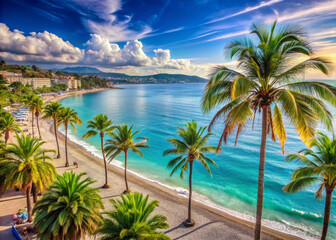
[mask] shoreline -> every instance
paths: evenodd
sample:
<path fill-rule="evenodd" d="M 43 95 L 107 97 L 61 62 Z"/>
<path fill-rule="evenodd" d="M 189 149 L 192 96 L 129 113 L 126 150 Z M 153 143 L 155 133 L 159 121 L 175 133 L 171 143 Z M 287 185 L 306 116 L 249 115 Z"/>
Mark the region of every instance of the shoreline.
<path fill-rule="evenodd" d="M 170 186 L 155 180 L 150 179 L 134 171 L 128 171 L 129 181 L 134 182 L 141 183 L 145 188 L 152 189 L 159 192 L 169 198 L 179 202 L 183 204 L 187 204 L 188 199 L 185 195 L 180 194 Z M 224 211 L 226 209 L 221 209 L 219 204 L 214 203 L 209 205 L 199 200 L 193 199 L 193 208 L 200 208 L 204 210 L 208 211 L 236 224 L 242 225 L 251 229 L 254 229 L 254 222 L 244 219 L 240 218 L 229 213 Z M 101 166 L 103 166 L 103 162 L 101 158 L 88 150 L 88 149 L 78 143 L 75 142 L 69 138 L 69 145 L 73 150 L 78 151 L 83 155 L 85 155 L 88 159 Z M 269 236 L 273 237 L 277 239 L 295 240 L 303 238 L 280 231 L 269 227 L 263 226 L 262 232 Z M 123 177 L 123 166 L 116 164 L 108 164 L 108 171 L 118 175 L 119 177 Z M 78 94 L 84 94 L 88 93 L 101 91 L 110 89 L 96 89 L 92 91 L 80 92 L 72 94 L 67 95 L 63 95 L 50 100 L 51 101 L 59 101 L 67 97 Z M 58 130 L 60 139 L 63 143 L 64 140 L 64 136 L 62 132 Z M 52 135 L 54 130 L 50 127 L 49 131 Z M 75 138 L 75 136 L 71 136 Z"/>

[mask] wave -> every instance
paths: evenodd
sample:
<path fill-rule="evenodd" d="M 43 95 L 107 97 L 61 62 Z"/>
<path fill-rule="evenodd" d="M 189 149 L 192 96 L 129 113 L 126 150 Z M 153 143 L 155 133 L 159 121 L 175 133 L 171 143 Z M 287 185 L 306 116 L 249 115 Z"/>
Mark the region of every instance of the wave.
<path fill-rule="evenodd" d="M 262 219 L 263 225 L 275 230 L 289 234 L 308 240 L 312 240 L 317 239 L 317 232 L 307 227 L 306 225 L 293 222 L 289 222 L 282 219 L 278 219 L 278 221 L 271 220 L 267 219 Z M 193 200 L 206 205 L 224 213 L 236 217 L 240 219 L 245 220 L 252 222 L 255 222 L 255 217 L 251 215 L 239 212 L 222 206 L 214 202 L 208 197 L 195 191 L 193 193 Z M 188 198 L 188 190 L 182 187 L 172 186 L 150 178 L 132 170 L 127 170 L 134 175 L 152 183 L 154 183 L 166 188 L 172 190 L 181 196 Z M 95 156 L 103 159 L 101 152 L 99 149 L 85 141 L 80 139 L 74 135 L 70 131 L 68 134 L 69 139 Z M 302 215 L 307 216 L 307 214 L 315 215 L 316 218 L 320 218 L 323 216 L 316 214 L 312 213 L 308 213 L 295 209 L 290 209 L 291 213 L 296 213 Z M 117 160 L 113 160 L 110 164 L 114 166 L 119 168 L 124 169 L 123 162 Z M 59 130 L 64 136 L 64 129 Z"/>

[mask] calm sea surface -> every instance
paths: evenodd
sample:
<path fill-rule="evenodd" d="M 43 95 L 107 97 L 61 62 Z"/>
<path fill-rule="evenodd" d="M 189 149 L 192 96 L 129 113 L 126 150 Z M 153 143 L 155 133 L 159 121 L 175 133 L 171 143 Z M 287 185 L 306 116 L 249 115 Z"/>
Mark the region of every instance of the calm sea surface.
<path fill-rule="evenodd" d="M 125 85 L 123 89 L 111 90 L 83 95 L 72 96 L 61 101 L 63 105 L 75 108 L 84 124 L 78 127 L 76 133 L 71 132 L 72 140 L 76 141 L 95 154 L 100 155 L 100 142 L 98 138 L 93 138 L 86 141 L 81 138 L 86 131 L 86 122 L 99 113 L 103 113 L 109 116 L 115 125 L 124 123 L 130 125 L 134 124 L 134 129 L 141 131 L 138 135 L 149 138 L 148 145 L 152 148 L 143 150 L 144 158 L 130 153 L 129 160 L 129 169 L 147 178 L 169 186 L 185 196 L 188 185 L 187 178 L 181 180 L 178 175 L 169 178 L 170 171 L 165 168 L 170 157 L 163 157 L 161 152 L 172 147 L 165 139 L 176 136 L 176 127 L 187 121 L 196 120 L 199 125 L 207 126 L 214 114 L 203 115 L 200 105 L 204 84 L 163 84 L 161 85 Z M 209 156 L 217 162 L 219 168 L 212 168 L 213 179 L 199 163 L 194 164 L 193 187 L 196 199 L 240 217 L 253 220 L 256 202 L 261 119 L 256 117 L 254 130 L 249 123 L 240 135 L 237 147 L 234 146 L 234 134 L 229 138 L 227 146 L 223 146 L 223 152 L 218 155 L 210 154 Z M 315 200 L 314 193 L 317 189 L 316 185 L 296 194 L 286 194 L 281 190 L 290 180 L 291 173 L 300 165 L 294 162 L 289 163 L 285 161 L 278 143 L 267 141 L 264 206 L 263 216 L 265 220 L 264 224 L 279 230 L 302 236 L 307 239 L 312 238 L 321 232 L 323 219 L 324 201 Z M 286 154 L 296 152 L 305 147 L 298 137 L 293 127 L 288 124 L 287 131 Z M 329 239 L 336 239 L 336 193 L 333 198 L 333 207 L 329 230 Z M 218 123 L 212 131 L 218 135 L 212 137 L 209 144 L 216 146 L 223 127 L 223 123 Z M 124 157 L 122 153 L 114 162 L 121 166 Z M 336 117 L 336 111 L 332 109 L 332 113 Z"/>

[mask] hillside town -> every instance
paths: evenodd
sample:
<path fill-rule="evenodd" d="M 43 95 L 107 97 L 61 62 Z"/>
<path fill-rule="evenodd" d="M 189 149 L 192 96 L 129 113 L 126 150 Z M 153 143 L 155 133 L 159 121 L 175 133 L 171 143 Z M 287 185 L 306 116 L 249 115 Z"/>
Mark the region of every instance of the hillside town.
<path fill-rule="evenodd" d="M 51 78 L 45 78 L 47 77 L 42 78 L 38 77 L 37 78 L 29 77 L 24 77 L 22 73 L 18 73 L 6 71 L 0 71 L 0 74 L 7 80 L 8 84 L 14 83 L 15 82 L 19 82 L 26 86 L 27 84 L 29 85 L 34 89 L 46 87 L 51 87 L 53 83 L 54 84 L 63 84 L 67 85 L 67 91 L 72 90 L 76 90 L 80 88 L 81 88 L 81 81 L 72 76 L 67 76 L 57 75 L 53 72 Z"/>

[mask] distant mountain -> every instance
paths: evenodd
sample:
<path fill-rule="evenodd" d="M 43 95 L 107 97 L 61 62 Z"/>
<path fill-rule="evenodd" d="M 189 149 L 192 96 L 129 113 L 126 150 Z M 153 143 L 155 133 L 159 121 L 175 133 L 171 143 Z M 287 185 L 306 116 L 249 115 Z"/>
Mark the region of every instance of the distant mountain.
<path fill-rule="evenodd" d="M 105 78 L 111 82 L 115 84 L 147 84 L 151 83 L 151 84 L 174 83 L 200 83 L 207 82 L 207 80 L 203 78 L 197 76 L 193 76 L 180 74 L 165 74 L 167 73 L 151 75 L 143 76 L 133 76 L 121 73 L 113 73 L 100 71 L 99 69 L 91 67 L 68 67 L 61 69 L 53 69 L 70 73 L 76 73 L 84 75 L 96 75 L 101 78 Z"/>
<path fill-rule="evenodd" d="M 96 68 L 92 67 L 66 67 L 68 68 L 58 69 L 54 69 L 57 70 L 67 72 L 73 73 L 86 74 L 92 74 L 103 73 L 102 71 Z"/>
<path fill-rule="evenodd" d="M 114 83 L 115 84 L 147 84 L 151 83 L 152 84 L 173 83 L 202 83 L 207 82 L 207 80 L 203 78 L 196 76 L 192 76 L 180 74 L 161 74 L 142 76 L 132 76 L 124 74 L 118 73 L 98 73 L 97 75 L 100 77 L 105 78 Z"/>

